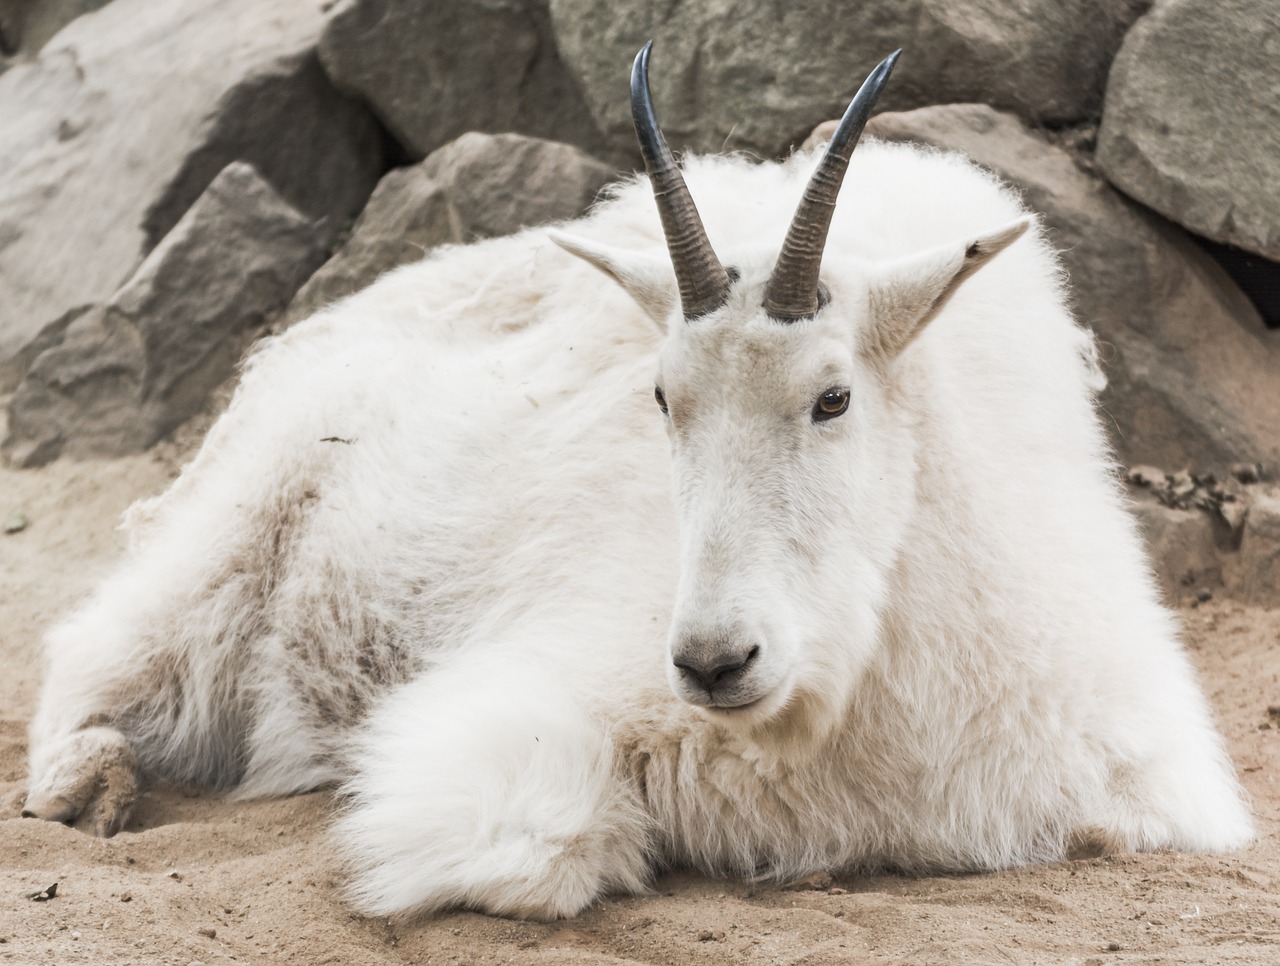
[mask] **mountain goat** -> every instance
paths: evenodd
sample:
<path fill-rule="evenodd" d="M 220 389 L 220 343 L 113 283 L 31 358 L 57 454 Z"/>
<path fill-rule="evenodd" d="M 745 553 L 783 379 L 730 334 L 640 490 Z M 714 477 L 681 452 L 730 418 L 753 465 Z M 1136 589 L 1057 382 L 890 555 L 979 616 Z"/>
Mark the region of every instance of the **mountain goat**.
<path fill-rule="evenodd" d="M 572 916 L 605 893 L 639 891 L 664 866 L 782 880 L 828 869 L 987 870 L 1113 849 L 1230 850 L 1251 838 L 1251 818 L 1169 615 L 1160 604 L 1091 399 L 1099 385 L 1090 336 L 1069 317 L 1056 258 L 1013 192 L 960 157 L 873 142 L 853 151 L 896 53 L 870 75 L 824 153 L 770 165 L 708 156 L 677 167 L 652 115 L 645 47 L 632 70 L 632 104 L 647 171 L 574 224 L 436 252 L 271 340 L 250 358 L 234 401 L 166 494 L 132 509 L 129 558 L 76 613 L 49 632 L 49 670 L 32 732 L 27 815 L 77 823 L 103 836 L 121 829 L 142 774 L 274 796 L 344 782 L 335 834 L 357 909 L 378 916 L 459 906 L 525 918 Z M 853 196 L 834 210 L 846 168 Z"/>

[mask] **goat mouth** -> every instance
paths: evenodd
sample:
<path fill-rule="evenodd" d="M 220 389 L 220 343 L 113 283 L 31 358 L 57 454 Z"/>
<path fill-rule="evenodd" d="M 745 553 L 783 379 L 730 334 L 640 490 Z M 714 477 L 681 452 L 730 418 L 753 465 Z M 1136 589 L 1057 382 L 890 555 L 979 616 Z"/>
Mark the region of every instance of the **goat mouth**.
<path fill-rule="evenodd" d="M 682 689 L 676 693 L 685 702 L 708 711 L 723 712 L 729 714 L 749 709 L 761 704 L 767 700 L 769 694 L 751 695 L 740 699 L 732 697 L 723 697 L 703 689 L 696 691 Z"/>
<path fill-rule="evenodd" d="M 765 701 L 767 696 L 761 696 L 746 701 L 742 703 L 736 704 L 711 703 L 701 706 L 710 711 L 720 712 L 730 715 L 757 707 Z"/>
<path fill-rule="evenodd" d="M 738 721 L 748 725 L 769 720 L 779 713 L 790 704 L 793 695 L 794 679 L 792 675 L 787 675 L 779 682 L 758 682 L 756 687 L 744 688 L 737 694 L 716 695 L 705 690 L 696 695 L 687 692 L 681 695 L 684 701 L 697 707 L 713 719 L 725 722 Z"/>
<path fill-rule="evenodd" d="M 726 716 L 730 716 L 762 707 L 767 704 L 772 696 L 771 691 L 749 693 L 744 696 L 723 696 L 704 690 L 698 692 L 686 692 L 680 695 L 685 702 L 709 712 L 719 712 Z"/>

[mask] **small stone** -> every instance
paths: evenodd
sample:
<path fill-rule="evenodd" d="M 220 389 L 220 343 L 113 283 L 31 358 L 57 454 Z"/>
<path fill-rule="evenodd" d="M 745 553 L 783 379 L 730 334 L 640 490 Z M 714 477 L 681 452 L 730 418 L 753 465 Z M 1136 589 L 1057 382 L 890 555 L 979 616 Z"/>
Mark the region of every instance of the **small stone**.
<path fill-rule="evenodd" d="M 15 511 L 5 518 L 3 525 L 3 531 L 7 534 L 16 533 L 26 529 L 29 525 L 30 521 L 27 515 L 21 511 Z"/>
<path fill-rule="evenodd" d="M 1267 707 L 1267 714 L 1273 718 L 1277 718 L 1280 719 L 1280 704 L 1272 704 Z"/>
<path fill-rule="evenodd" d="M 833 884 L 832 876 L 826 872 L 817 872 L 801 879 L 787 883 L 783 888 L 789 891 L 827 891 Z"/>
<path fill-rule="evenodd" d="M 1261 478 L 1261 465 L 1257 463 L 1234 463 L 1230 469 L 1231 474 L 1238 482 L 1246 484 L 1250 484 L 1259 482 Z"/>
<path fill-rule="evenodd" d="M 698 942 L 722 941 L 725 937 L 725 933 L 721 930 L 701 930 L 698 935 Z"/>
<path fill-rule="evenodd" d="M 1213 599 L 1213 592 L 1207 588 L 1202 588 L 1197 591 L 1196 598 L 1197 602 L 1204 603 Z"/>
<path fill-rule="evenodd" d="M 198 935 L 211 939 L 216 938 L 216 930 L 211 927 L 202 927 L 197 930 Z"/>
<path fill-rule="evenodd" d="M 1108 943 L 1105 947 L 1107 951 L 1112 952 L 1120 951 L 1121 947 L 1119 943 L 1113 941 Z"/>
<path fill-rule="evenodd" d="M 73 930 L 71 933 L 71 937 L 73 940 L 77 940 L 81 938 L 81 933 L 77 930 Z"/>
<path fill-rule="evenodd" d="M 133 898 L 130 893 L 125 893 L 120 896 L 120 902 L 125 903 L 131 902 Z"/>
<path fill-rule="evenodd" d="M 1242 530 L 1247 516 L 1248 508 L 1246 504 L 1239 500 L 1234 499 L 1222 502 L 1216 509 L 1219 514 L 1235 534 L 1239 534 Z"/>
<path fill-rule="evenodd" d="M 1152 466 L 1140 464 L 1130 467 L 1126 475 L 1129 482 L 1139 485 L 1151 487 L 1158 486 L 1164 486 L 1166 482 L 1166 475 L 1164 471 Z"/>
<path fill-rule="evenodd" d="M 1170 476 L 1169 485 L 1171 498 L 1179 504 L 1183 503 L 1195 492 L 1197 483 L 1187 470 L 1182 470 Z"/>

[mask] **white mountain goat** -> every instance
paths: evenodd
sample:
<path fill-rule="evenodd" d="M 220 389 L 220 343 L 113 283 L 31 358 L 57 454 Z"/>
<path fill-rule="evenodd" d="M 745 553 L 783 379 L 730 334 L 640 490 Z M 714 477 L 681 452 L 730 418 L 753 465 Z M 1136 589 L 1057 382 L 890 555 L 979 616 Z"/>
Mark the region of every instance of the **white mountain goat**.
<path fill-rule="evenodd" d="M 122 568 L 48 637 L 50 668 L 31 736 L 31 786 L 24 813 L 114 834 L 125 820 L 141 774 L 274 796 L 345 781 L 335 840 L 347 862 L 354 906 L 378 916 L 458 906 L 522 917 L 572 916 L 605 893 L 638 891 L 664 866 L 783 880 L 826 869 L 987 870 L 1105 850 L 1229 850 L 1250 840 L 1251 818 L 1167 611 L 1161 607 L 1099 427 L 1091 337 L 1069 317 L 1054 255 L 1012 191 L 959 157 L 873 142 L 852 152 L 894 58 L 882 62 L 858 94 L 824 155 L 759 166 L 728 158 L 690 159 L 681 175 L 657 127 L 648 92 L 646 46 L 632 74 L 633 107 L 648 172 L 573 225 L 437 252 L 287 331 L 253 354 L 234 402 L 169 492 L 130 511 L 133 546 Z M 832 216 L 846 167 L 853 196 Z"/>

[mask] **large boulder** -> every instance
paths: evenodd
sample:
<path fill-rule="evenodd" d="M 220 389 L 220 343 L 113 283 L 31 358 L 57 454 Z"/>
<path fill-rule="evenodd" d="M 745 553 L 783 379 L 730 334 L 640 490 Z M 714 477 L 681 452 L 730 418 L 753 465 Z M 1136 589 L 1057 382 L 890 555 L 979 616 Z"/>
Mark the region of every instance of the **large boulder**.
<path fill-rule="evenodd" d="M 74 456 L 107 456 L 142 451 L 197 411 L 211 390 L 230 376 L 251 336 L 284 307 L 324 256 L 321 239 L 313 223 L 285 202 L 249 165 L 235 162 L 222 172 L 121 289 L 104 305 L 79 312 L 62 323 L 62 331 L 41 334 L 51 344 L 36 359 L 10 403 L 5 453 L 18 466 L 40 465 L 63 453 Z"/>
<path fill-rule="evenodd" d="M 350 0 L 335 13 L 321 43 L 321 56 L 328 74 L 342 87 L 363 96 L 412 157 L 417 160 L 467 131 L 515 132 L 572 143 L 592 152 L 604 146 L 574 78 L 562 66 L 552 36 L 544 0 Z"/>
<path fill-rule="evenodd" d="M 382 170 L 382 133 L 368 111 L 332 87 L 317 64 L 314 49 L 325 22 L 320 0 L 227 0 L 214 6 L 200 0 L 115 0 L 63 28 L 32 62 L 17 64 L 0 76 L 0 314 L 0 393 L 13 388 L 23 374 L 19 353 L 45 327 L 74 307 L 105 302 L 225 165 L 240 158 L 252 162 L 291 205 L 334 230 L 357 213 Z"/>
<path fill-rule="evenodd" d="M 955 105 L 878 115 L 868 124 L 868 134 L 887 140 L 911 141 L 962 152 L 1020 188 L 1029 206 L 1042 214 L 1069 274 L 1077 317 L 1096 332 L 1109 382 L 1101 403 L 1119 455 L 1128 463 L 1153 463 L 1166 466 L 1222 467 L 1239 460 L 1258 460 L 1274 468 L 1280 463 L 1280 332 L 1268 332 L 1251 305 L 1218 266 L 1187 236 L 1134 204 L 1077 164 L 1072 155 L 1025 127 L 1017 118 L 979 105 Z"/>
<path fill-rule="evenodd" d="M 0 0 L 0 72 L 15 59 L 33 56 L 64 26 L 81 15 L 105 5 L 110 0 Z"/>
<path fill-rule="evenodd" d="M 465 240 L 506 235 L 525 227 L 570 219 L 582 214 L 594 201 L 602 188 L 619 175 L 617 171 L 569 145 L 515 135 L 485 135 L 470 133 L 431 154 L 422 164 L 424 173 L 442 185 L 460 216 Z"/>
<path fill-rule="evenodd" d="M 301 288 L 278 324 L 280 328 L 287 327 L 332 303 L 362 290 L 387 271 L 419 259 L 439 244 L 462 241 L 461 223 L 443 188 L 418 165 L 391 171 L 379 182 L 349 237 L 339 249 Z"/>
<path fill-rule="evenodd" d="M 1121 190 L 1196 233 L 1280 261 L 1280 58 L 1280 5 L 1273 0 L 1161 0 L 1127 35 L 1110 73 L 1096 159 L 1100 171 Z"/>
<path fill-rule="evenodd" d="M 420 164 L 390 172 L 380 181 L 346 244 L 308 282 L 290 306 L 282 325 L 289 325 L 331 302 L 361 290 L 387 270 L 419 259 L 434 246 L 508 234 L 526 227 L 578 217 L 592 204 L 602 187 L 618 176 L 616 171 L 571 146 L 518 135 L 469 133 L 433 153 Z"/>
<path fill-rule="evenodd" d="M 1128 26 L 1149 0 L 1025 0 L 1016 4 L 974 0 L 918 0 L 890 3 L 853 3 L 831 0 L 798 4 L 785 0 L 671 0 L 660 7 L 637 0 L 549 0 L 560 54 L 575 72 L 599 127 L 616 147 L 630 150 L 634 144 L 627 95 L 627 72 L 638 48 L 654 38 L 652 77 L 660 120 L 672 146 L 706 152 L 740 148 L 769 158 L 800 142 L 817 119 L 840 114 L 871 67 L 899 46 L 905 54 L 885 92 L 883 105 L 900 109 L 941 102 L 984 101 L 1039 121 L 1057 123 L 1081 119 L 1097 111 L 1108 65 Z"/>

